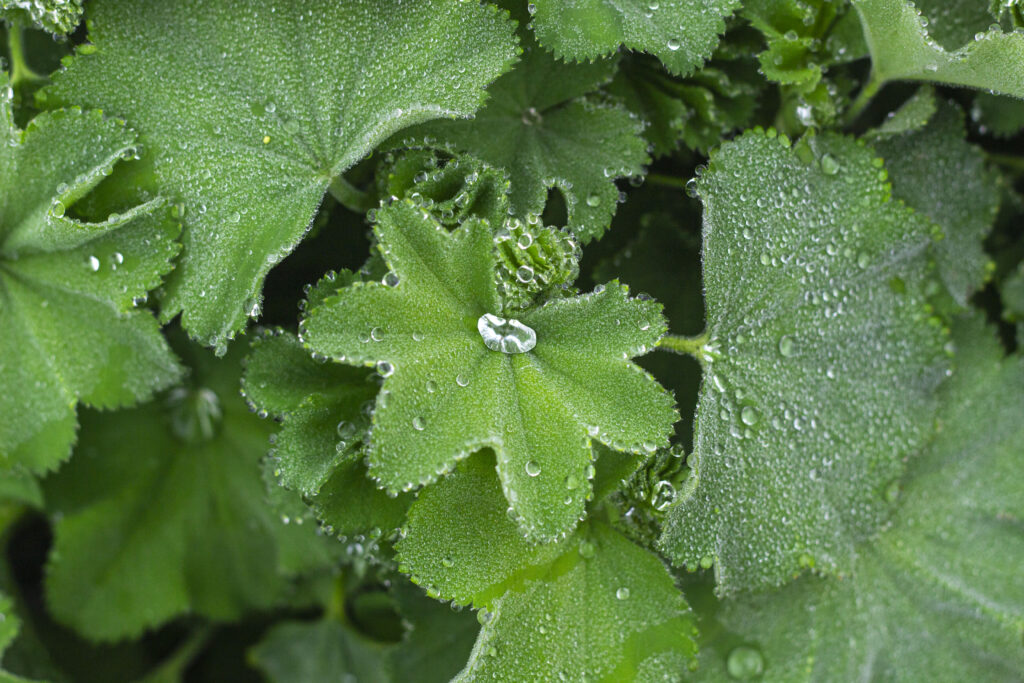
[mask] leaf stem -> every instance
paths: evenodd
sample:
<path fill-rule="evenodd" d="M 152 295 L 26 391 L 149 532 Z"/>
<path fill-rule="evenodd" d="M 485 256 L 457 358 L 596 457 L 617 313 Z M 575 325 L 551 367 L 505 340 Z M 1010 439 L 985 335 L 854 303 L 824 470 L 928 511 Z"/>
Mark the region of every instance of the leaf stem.
<path fill-rule="evenodd" d="M 844 125 L 849 126 L 860 116 L 870 103 L 871 101 L 885 83 L 884 79 L 878 77 L 877 72 L 872 70 L 870 78 L 858 94 L 856 98 L 847 111 L 844 120 Z"/>
<path fill-rule="evenodd" d="M 345 207 L 357 213 L 365 213 L 374 206 L 374 200 L 370 193 L 359 189 L 347 180 L 343 175 L 339 174 L 330 183 L 328 190 L 332 197 Z"/>
<path fill-rule="evenodd" d="M 1024 157 L 1005 154 L 996 153 L 985 151 L 985 159 L 991 163 L 999 165 L 1017 174 L 1024 173 Z"/>
<path fill-rule="evenodd" d="M 179 680 L 187 667 L 210 639 L 215 629 L 210 625 L 205 625 L 198 628 L 178 646 L 175 651 L 141 679 L 137 683 L 156 683 L 160 681 Z"/>
<path fill-rule="evenodd" d="M 15 88 L 22 83 L 31 83 L 45 81 L 45 77 L 34 71 L 29 65 L 25 57 L 23 39 L 24 25 L 19 21 L 13 21 L 8 29 L 8 43 L 11 65 L 11 86 Z"/>
<path fill-rule="evenodd" d="M 708 340 L 708 335 L 706 332 L 694 337 L 687 337 L 679 335 L 668 334 L 661 338 L 656 344 L 656 348 L 678 354 L 683 355 L 690 355 L 694 357 L 702 363 L 706 361 L 706 356 L 704 351 L 704 347 Z"/>
<path fill-rule="evenodd" d="M 324 619 L 335 621 L 345 624 L 349 623 L 345 607 L 347 589 L 346 588 L 347 577 L 345 572 L 341 570 L 335 578 L 330 598 L 325 608 Z"/>
<path fill-rule="evenodd" d="M 683 189 L 685 189 L 686 185 L 686 180 L 665 174 L 655 173 L 651 173 L 646 176 L 646 182 L 662 186 Z"/>

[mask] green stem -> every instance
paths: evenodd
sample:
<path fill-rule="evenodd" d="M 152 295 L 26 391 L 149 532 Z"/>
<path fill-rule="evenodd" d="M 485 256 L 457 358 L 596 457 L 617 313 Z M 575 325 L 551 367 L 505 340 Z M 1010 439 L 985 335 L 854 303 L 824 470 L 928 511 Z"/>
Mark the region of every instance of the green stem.
<path fill-rule="evenodd" d="M 324 618 L 327 620 L 336 621 L 344 624 L 348 623 L 348 619 L 345 608 L 346 594 L 346 582 L 347 576 L 343 570 L 336 577 L 333 585 L 333 589 L 328 603 L 325 607 L 325 611 Z"/>
<path fill-rule="evenodd" d="M 656 348 L 682 355 L 691 355 L 703 363 L 706 359 L 705 353 L 703 349 L 708 340 L 707 332 L 695 337 L 688 337 L 677 335 L 666 335 L 657 342 Z"/>
<path fill-rule="evenodd" d="M 877 76 L 876 72 L 872 71 L 871 75 L 868 81 L 862 89 L 846 113 L 844 121 L 844 125 L 850 125 L 860 116 L 870 103 L 871 101 L 885 83 L 885 81 Z"/>
<path fill-rule="evenodd" d="M 183 672 L 211 638 L 215 628 L 209 625 L 198 627 L 188 638 L 183 641 L 173 653 L 136 683 L 162 683 L 166 681 L 173 681 L 180 680 Z"/>
<path fill-rule="evenodd" d="M 989 152 L 985 152 L 985 157 L 987 161 L 1004 167 L 1016 173 L 1024 173 L 1024 157 Z"/>
<path fill-rule="evenodd" d="M 46 78 L 34 71 L 28 64 L 24 52 L 23 39 L 24 26 L 19 21 L 13 21 L 8 29 L 8 38 L 11 66 L 11 84 L 13 88 L 23 83 L 43 82 Z"/>
<path fill-rule="evenodd" d="M 657 185 L 682 189 L 685 189 L 687 181 L 681 178 L 658 173 L 651 173 L 646 176 L 646 182 Z"/>
<path fill-rule="evenodd" d="M 364 213 L 374 207 L 374 203 L 373 198 L 369 192 L 362 191 L 353 185 L 342 175 L 338 175 L 331 182 L 328 189 L 332 197 L 342 205 L 351 210 L 358 213 Z"/>

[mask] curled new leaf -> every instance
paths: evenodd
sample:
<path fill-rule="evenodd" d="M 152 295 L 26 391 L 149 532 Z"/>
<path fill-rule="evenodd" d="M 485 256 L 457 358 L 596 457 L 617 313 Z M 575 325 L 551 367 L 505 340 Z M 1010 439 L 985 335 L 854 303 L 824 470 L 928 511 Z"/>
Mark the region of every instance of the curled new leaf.
<path fill-rule="evenodd" d="M 430 483 L 476 450 L 489 446 L 499 454 L 497 467 L 508 501 L 526 532 L 537 539 L 555 539 L 573 529 L 591 489 L 586 475 L 593 439 L 633 453 L 646 453 L 665 443 L 676 416 L 671 396 L 629 359 L 648 350 L 666 330 L 659 304 L 627 297 L 627 290 L 615 281 L 587 295 L 552 299 L 531 308 L 504 310 L 497 288 L 494 232 L 487 222 L 472 218 L 451 233 L 410 202 L 399 202 L 378 210 L 374 233 L 389 271 L 383 282 L 357 282 L 312 307 L 299 329 L 304 342 L 315 352 L 352 365 L 375 365 L 385 379 L 377 400 L 367 458 L 370 474 L 392 493 Z"/>

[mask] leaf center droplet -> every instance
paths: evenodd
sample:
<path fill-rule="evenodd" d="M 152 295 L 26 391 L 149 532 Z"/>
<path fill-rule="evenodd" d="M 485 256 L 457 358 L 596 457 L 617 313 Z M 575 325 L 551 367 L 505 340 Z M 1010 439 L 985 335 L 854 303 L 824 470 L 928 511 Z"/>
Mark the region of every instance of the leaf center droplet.
<path fill-rule="evenodd" d="M 509 354 L 523 353 L 532 350 L 536 344 L 536 334 L 534 330 L 517 320 L 501 318 L 489 313 L 481 316 L 478 321 L 477 328 L 487 348 Z"/>

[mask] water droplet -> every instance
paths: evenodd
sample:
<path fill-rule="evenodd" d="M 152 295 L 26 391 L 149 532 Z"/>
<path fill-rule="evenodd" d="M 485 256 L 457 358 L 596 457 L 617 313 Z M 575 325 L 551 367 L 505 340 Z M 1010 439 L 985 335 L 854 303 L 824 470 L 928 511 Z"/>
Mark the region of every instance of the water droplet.
<path fill-rule="evenodd" d="M 822 171 L 827 175 L 835 175 L 839 172 L 840 166 L 836 159 L 829 154 L 826 154 L 821 157 L 820 164 Z"/>
<path fill-rule="evenodd" d="M 533 237 L 529 232 L 525 232 L 519 236 L 517 240 L 517 245 L 520 249 L 525 250 L 529 248 L 533 243 Z"/>
<path fill-rule="evenodd" d="M 652 500 L 652 506 L 659 511 L 664 511 L 674 502 L 676 495 L 676 491 L 672 483 L 666 480 L 663 480 L 658 482 L 654 489 Z"/>
<path fill-rule="evenodd" d="M 477 619 L 479 624 L 483 626 L 490 622 L 493 617 L 493 613 L 485 609 L 481 609 L 477 611 Z"/>
<path fill-rule="evenodd" d="M 413 428 L 418 431 L 423 431 L 427 425 L 423 417 L 418 416 L 412 419 L 412 424 Z"/>
<path fill-rule="evenodd" d="M 792 357 L 796 352 L 796 343 L 793 337 L 788 335 L 786 335 L 780 338 L 778 346 L 780 354 L 785 357 Z"/>
<path fill-rule="evenodd" d="M 437 388 L 437 384 L 433 380 L 429 380 L 426 384 L 426 389 L 428 393 L 432 393 L 436 392 Z"/>
<path fill-rule="evenodd" d="M 384 334 L 383 330 L 379 327 L 373 327 L 370 332 L 370 338 L 374 341 L 382 341 Z"/>
<path fill-rule="evenodd" d="M 541 471 L 540 465 L 534 461 L 530 460 L 525 465 L 525 470 L 528 476 L 535 477 L 539 475 Z"/>
<path fill-rule="evenodd" d="M 87 266 L 94 272 L 98 272 L 100 268 L 100 262 L 98 258 L 93 255 L 88 258 Z"/>
<path fill-rule="evenodd" d="M 382 281 L 382 285 L 389 287 L 394 287 L 398 285 L 400 281 L 399 276 L 393 272 L 389 271 L 384 277 Z"/>
<path fill-rule="evenodd" d="M 462 374 L 458 374 L 455 380 L 457 385 L 461 387 L 465 387 L 469 385 L 469 380 L 466 376 Z"/>
<path fill-rule="evenodd" d="M 857 257 L 857 264 L 861 269 L 865 268 L 869 265 L 870 261 L 870 256 L 865 252 L 860 252 Z"/>
<path fill-rule="evenodd" d="M 501 318 L 491 314 L 485 314 L 479 318 L 477 328 L 487 348 L 509 354 L 526 353 L 535 347 L 537 339 L 534 330 L 517 320 Z"/>
<path fill-rule="evenodd" d="M 449 556 L 445 556 L 442 560 L 442 565 L 446 568 L 450 568 L 454 567 L 454 563 L 453 559 Z"/>
<path fill-rule="evenodd" d="M 425 337 L 422 333 L 418 332 L 413 332 L 411 336 L 414 341 L 418 342 L 422 341 Z"/>
<path fill-rule="evenodd" d="M 675 51 L 680 48 L 680 40 L 673 38 L 668 40 L 667 46 L 670 50 Z"/>
<path fill-rule="evenodd" d="M 586 200 L 587 205 L 591 207 L 596 207 L 600 205 L 600 199 L 599 195 L 595 194 L 589 194 Z"/>
<path fill-rule="evenodd" d="M 617 589 L 616 594 L 616 598 L 620 600 L 627 600 L 630 596 L 630 589 L 624 586 Z"/>
<path fill-rule="evenodd" d="M 738 680 L 749 680 L 761 675 L 764 670 L 764 662 L 761 653 L 752 647 L 741 646 L 733 649 L 729 654 L 727 660 L 727 669 L 730 676 Z"/>
<path fill-rule="evenodd" d="M 741 419 L 743 423 L 749 426 L 756 425 L 760 420 L 760 415 L 756 408 L 752 406 L 744 406 L 741 412 Z"/>
<path fill-rule="evenodd" d="M 376 370 L 381 376 L 386 378 L 391 376 L 394 371 L 394 366 L 390 363 L 386 361 L 379 361 L 376 365 Z"/>
<path fill-rule="evenodd" d="M 534 107 L 530 107 L 523 111 L 521 118 L 522 123 L 526 125 L 535 125 L 541 123 L 543 118 L 539 111 Z"/>
<path fill-rule="evenodd" d="M 578 550 L 579 554 L 585 559 L 590 559 L 594 557 L 596 552 L 596 549 L 593 543 L 587 540 L 583 540 L 579 542 Z"/>
<path fill-rule="evenodd" d="M 534 272 L 533 268 L 527 265 L 522 265 L 517 270 L 516 274 L 517 280 L 521 283 L 530 283 L 534 278 Z"/>

